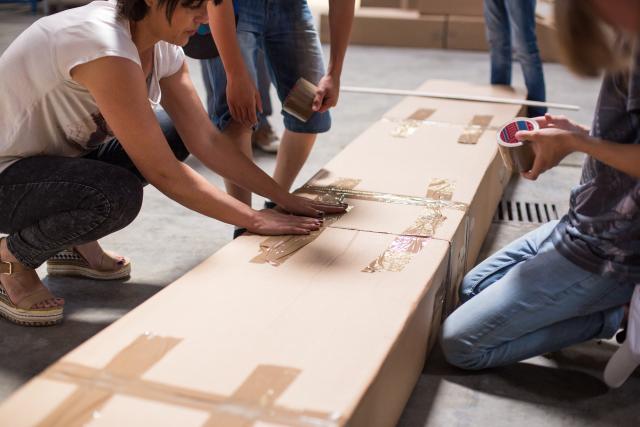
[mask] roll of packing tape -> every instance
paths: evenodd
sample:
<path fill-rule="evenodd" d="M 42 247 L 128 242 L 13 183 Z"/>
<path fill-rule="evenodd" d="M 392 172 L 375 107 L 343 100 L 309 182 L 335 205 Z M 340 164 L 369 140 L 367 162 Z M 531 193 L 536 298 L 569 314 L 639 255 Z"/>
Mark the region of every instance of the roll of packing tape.
<path fill-rule="evenodd" d="M 315 85 L 303 78 L 299 78 L 298 80 L 287 96 L 283 104 L 283 110 L 300 120 L 304 122 L 308 121 L 314 112 L 312 108 L 313 101 L 315 97 L 317 88 Z"/>
<path fill-rule="evenodd" d="M 504 125 L 497 134 L 497 141 L 501 155 L 506 166 L 511 170 L 517 172 L 525 172 L 530 170 L 533 166 L 535 155 L 529 141 L 518 141 L 515 136 L 518 131 L 528 131 L 540 129 L 538 123 L 531 119 L 527 118 L 515 118 L 514 120 Z"/>

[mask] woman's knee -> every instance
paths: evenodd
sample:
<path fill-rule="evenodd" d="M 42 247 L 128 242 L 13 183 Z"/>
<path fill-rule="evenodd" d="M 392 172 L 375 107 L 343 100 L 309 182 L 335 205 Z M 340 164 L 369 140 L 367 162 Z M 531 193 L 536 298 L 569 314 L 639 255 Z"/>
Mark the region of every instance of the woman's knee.
<path fill-rule="evenodd" d="M 476 370 L 484 368 L 483 357 L 482 353 L 476 350 L 477 346 L 470 341 L 469 332 L 463 327 L 458 326 L 453 318 L 450 316 L 443 324 L 440 336 L 440 344 L 445 358 L 448 363 L 459 368 L 469 370 Z"/>
<path fill-rule="evenodd" d="M 100 196 L 106 205 L 105 220 L 109 232 L 113 232 L 122 228 L 129 224 L 136 218 L 140 211 L 142 205 L 143 195 L 143 186 L 139 178 L 125 168 L 117 167 L 110 167 L 105 177 L 96 183 L 96 188 L 99 192 Z"/>

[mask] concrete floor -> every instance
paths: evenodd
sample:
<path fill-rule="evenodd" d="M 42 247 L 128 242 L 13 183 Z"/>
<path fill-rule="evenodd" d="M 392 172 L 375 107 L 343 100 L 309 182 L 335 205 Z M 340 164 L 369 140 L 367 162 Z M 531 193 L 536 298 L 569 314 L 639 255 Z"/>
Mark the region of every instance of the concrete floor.
<path fill-rule="evenodd" d="M 640 377 L 636 374 L 619 390 L 609 391 L 599 379 L 604 365 L 616 346 L 613 342 L 589 342 L 552 355 L 535 358 L 506 368 L 470 373 L 448 367 L 437 348 L 432 354 L 399 423 L 403 427 L 454 425 L 459 426 L 640 426 Z M 186 272 L 230 240 L 231 227 L 189 211 L 166 198 L 155 189 L 147 187 L 141 214 L 131 226 L 102 240 L 104 245 L 132 258 L 134 267 L 131 280 L 107 283 L 76 279 L 45 279 L 45 283 L 58 295 L 67 299 L 64 325 L 44 329 L 23 328 L 0 320 L 0 400 L 57 359 L 95 334 Z M 354 46 L 349 49 L 342 82 L 346 85 L 413 88 L 429 78 L 442 78 L 482 83 L 488 82 L 489 68 L 486 54 L 435 50 L 378 48 Z M 333 112 L 334 124 L 331 132 L 321 136 L 296 184 L 301 184 L 397 101 L 394 97 L 342 94 L 340 104 Z M 569 190 L 579 179 L 581 156 L 572 156 L 534 183 L 514 178 L 504 198 L 512 201 L 554 203 L 561 214 L 566 208 Z M 584 123 L 590 122 L 600 82 L 574 78 L 559 64 L 545 64 L 549 100 L 580 105 L 583 110 L 568 115 Z M 0 53 L 34 19 L 24 7 L 0 5 Z M 525 221 L 500 222 L 495 221 L 482 253 L 488 255 L 538 224 Z M 193 158 L 188 163 L 217 185 L 223 185 L 219 177 L 207 171 Z M 258 153 L 257 163 L 270 173 L 273 169 L 274 157 Z M 199 90 L 203 93 L 198 63 L 191 63 L 193 77 Z M 513 84 L 522 86 L 521 72 L 516 67 Z M 277 115 L 272 122 L 281 130 Z"/>

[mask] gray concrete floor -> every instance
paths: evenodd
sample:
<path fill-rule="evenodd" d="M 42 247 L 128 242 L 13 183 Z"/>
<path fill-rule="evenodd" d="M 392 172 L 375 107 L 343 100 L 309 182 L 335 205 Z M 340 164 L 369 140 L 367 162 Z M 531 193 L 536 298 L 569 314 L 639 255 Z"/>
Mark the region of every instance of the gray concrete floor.
<path fill-rule="evenodd" d="M 589 342 L 552 355 L 534 358 L 510 367 L 470 374 L 447 366 L 438 349 L 433 352 L 399 423 L 403 427 L 454 425 L 459 426 L 640 426 L 640 407 L 636 401 L 640 391 L 640 377 L 634 376 L 619 390 L 609 391 L 599 379 L 604 365 L 616 346 L 614 342 Z M 67 299 L 64 325 L 45 329 L 22 328 L 0 320 L 0 400 L 57 359 L 89 338 L 186 272 L 230 240 L 232 227 L 189 211 L 166 198 L 155 189 L 147 186 L 141 215 L 129 227 L 104 239 L 103 245 L 133 258 L 133 274 L 129 281 L 104 283 L 86 280 L 45 278 L 45 282 L 56 294 Z M 342 84 L 399 88 L 414 88 L 428 78 L 442 78 L 480 83 L 488 82 L 489 68 L 486 54 L 435 50 L 378 48 L 353 46 L 349 49 Z M 394 104 L 399 98 L 343 94 L 338 107 L 333 110 L 334 125 L 331 132 L 321 136 L 296 184 L 301 184 Z M 569 189 L 579 180 L 581 156 L 572 156 L 534 183 L 514 178 L 504 199 L 525 202 L 555 203 L 561 213 L 566 207 Z M 580 105 L 583 110 L 568 115 L 584 123 L 590 123 L 599 82 L 574 78 L 559 64 L 545 64 L 549 100 Z M 34 18 L 24 7 L 0 5 L 0 53 Z M 483 249 L 484 257 L 534 227 L 537 222 L 494 222 Z M 220 187 L 222 179 L 205 169 L 193 158 L 188 163 Z M 274 157 L 258 153 L 256 162 L 269 173 L 274 169 Z M 203 93 L 198 63 L 190 63 L 196 87 Z M 523 86 L 521 74 L 516 66 L 514 70 L 514 85 Z M 271 122 L 282 130 L 277 114 Z"/>

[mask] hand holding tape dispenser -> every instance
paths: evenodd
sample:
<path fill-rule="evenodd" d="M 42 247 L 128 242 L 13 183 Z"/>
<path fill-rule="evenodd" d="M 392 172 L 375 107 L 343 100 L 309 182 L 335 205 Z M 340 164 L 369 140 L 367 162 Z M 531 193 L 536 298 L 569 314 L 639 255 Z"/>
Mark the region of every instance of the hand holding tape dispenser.
<path fill-rule="evenodd" d="M 518 141 L 515 134 L 520 131 L 530 131 L 539 129 L 538 123 L 534 120 L 527 118 L 518 117 L 504 125 L 497 133 L 497 141 L 500 153 L 506 166 L 512 171 L 521 173 L 531 170 L 534 162 L 535 155 L 530 141 Z"/>

